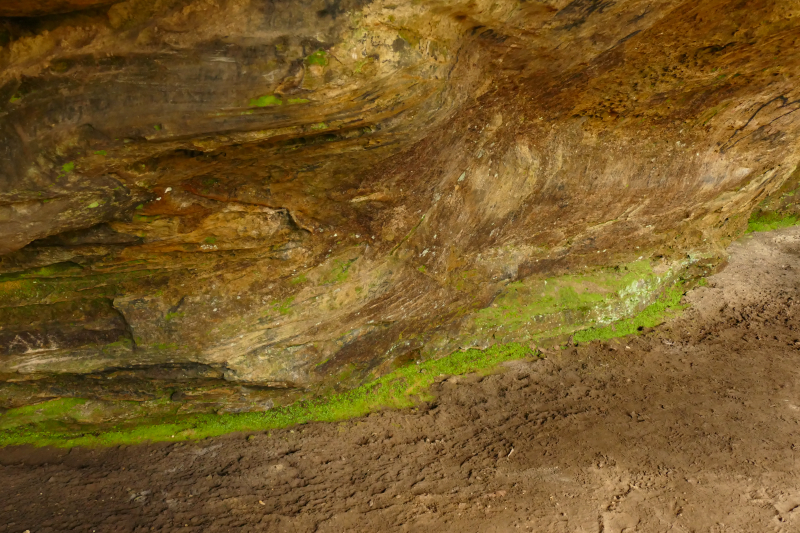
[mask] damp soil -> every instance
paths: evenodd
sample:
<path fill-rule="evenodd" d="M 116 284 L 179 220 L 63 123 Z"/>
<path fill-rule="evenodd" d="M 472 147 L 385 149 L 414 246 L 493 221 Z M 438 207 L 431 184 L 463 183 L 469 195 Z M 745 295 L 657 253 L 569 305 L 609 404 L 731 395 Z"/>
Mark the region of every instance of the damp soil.
<path fill-rule="evenodd" d="M 797 313 L 800 281 L 800 228 L 791 228 L 770 233 L 754 234 L 731 247 L 728 267 L 684 298 L 692 307 L 676 320 L 637 336 L 554 351 L 541 361 L 508 363 L 490 376 L 443 377 L 434 387 L 435 400 L 407 411 L 387 411 L 337 424 L 310 424 L 269 433 L 239 434 L 189 443 L 144 445 L 106 449 L 7 448 L 0 450 L 0 532 L 288 531 L 381 531 L 706 532 L 800 531 L 800 317 Z"/>

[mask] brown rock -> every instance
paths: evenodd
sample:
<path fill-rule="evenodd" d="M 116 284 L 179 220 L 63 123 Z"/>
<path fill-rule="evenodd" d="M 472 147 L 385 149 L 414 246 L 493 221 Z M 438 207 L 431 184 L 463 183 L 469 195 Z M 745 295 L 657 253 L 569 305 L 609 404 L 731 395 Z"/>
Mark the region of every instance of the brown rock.
<path fill-rule="evenodd" d="M 743 232 L 753 208 L 791 213 L 797 182 L 799 97 L 793 77 L 800 73 L 795 2 L 760 0 L 743 6 L 732 0 L 598 3 L 416 2 L 289 0 L 280 3 L 128 0 L 104 9 L 24 21 L 7 19 L 0 34 L 0 308 L 0 375 L 79 374 L 162 365 L 205 365 L 233 381 L 297 388 L 329 383 L 347 387 L 404 363 L 500 342 L 519 341 L 549 348 L 547 339 L 639 312 L 678 276 L 704 277 L 724 260 L 724 247 Z M 53 14 L 98 3 L 5 2 L 0 15 Z"/>

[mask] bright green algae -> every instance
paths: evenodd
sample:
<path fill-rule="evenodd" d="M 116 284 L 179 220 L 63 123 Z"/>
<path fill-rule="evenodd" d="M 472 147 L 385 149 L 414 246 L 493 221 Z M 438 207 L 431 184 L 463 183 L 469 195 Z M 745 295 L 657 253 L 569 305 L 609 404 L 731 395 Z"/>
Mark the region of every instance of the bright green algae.
<path fill-rule="evenodd" d="M 485 350 L 472 349 L 453 353 L 446 357 L 404 367 L 358 388 L 323 398 L 312 398 L 263 412 L 227 414 L 205 414 L 177 415 L 178 405 L 162 399 L 157 406 L 145 406 L 132 402 L 122 402 L 129 411 L 139 412 L 139 417 L 112 426 L 80 423 L 86 419 L 87 399 L 60 399 L 10 410 L 0 417 L 0 446 L 31 444 L 38 446 L 108 446 L 139 443 L 147 441 L 174 441 L 200 439 L 235 432 L 264 431 L 312 422 L 334 422 L 361 416 L 385 408 L 407 408 L 431 397 L 429 389 L 438 376 L 490 371 L 502 362 L 540 356 L 538 352 L 521 343 L 496 344 Z M 618 321 L 614 324 L 583 330 L 574 335 L 573 342 L 587 342 L 597 339 L 608 339 L 635 333 L 642 327 L 653 327 L 681 309 L 680 301 L 684 287 L 680 283 L 663 292 L 662 296 L 636 316 Z"/>
<path fill-rule="evenodd" d="M 329 62 L 326 50 L 318 50 L 308 56 L 305 61 L 307 65 L 315 65 L 323 67 L 327 66 Z"/>
<path fill-rule="evenodd" d="M 471 319 L 470 336 L 464 340 L 469 346 L 481 345 L 488 337 L 500 342 L 540 342 L 563 341 L 569 336 L 590 341 L 587 331 L 593 331 L 594 338 L 603 339 L 635 332 L 642 324 L 660 323 L 668 308 L 674 307 L 673 303 L 665 304 L 663 290 L 675 283 L 679 275 L 671 269 L 657 274 L 648 260 L 640 260 L 613 268 L 600 268 L 584 272 L 543 279 L 531 278 L 509 284 L 491 306 L 477 311 Z M 682 294 L 681 289 L 674 287 L 678 300 Z M 686 263 L 673 265 L 681 272 Z M 622 333 L 611 335 L 615 328 Z M 629 322 L 637 324 L 632 330 Z"/>
<path fill-rule="evenodd" d="M 138 420 L 128 426 L 120 424 L 110 428 L 80 428 L 69 431 L 69 423 L 59 427 L 51 420 L 47 420 L 48 415 L 70 418 L 72 411 L 83 407 L 87 400 L 61 399 L 11 410 L 0 417 L 0 446 L 27 444 L 64 447 L 81 446 L 106 446 L 140 443 L 146 441 L 168 441 L 198 439 L 234 432 L 271 430 L 315 421 L 334 422 L 361 416 L 380 409 L 413 407 L 418 401 L 431 398 L 428 389 L 438 376 L 487 371 L 502 362 L 534 356 L 530 349 L 518 344 L 491 347 L 485 351 L 471 350 L 456 353 L 445 358 L 408 366 L 353 390 L 333 395 L 325 399 L 311 399 L 263 412 L 216 415 L 163 415 L 158 418 Z"/>
<path fill-rule="evenodd" d="M 747 233 L 758 232 L 764 232 L 794 226 L 800 224 L 800 217 L 793 214 L 786 214 L 778 212 L 755 212 L 748 222 Z"/>
<path fill-rule="evenodd" d="M 573 341 L 577 343 L 586 343 L 595 340 L 605 340 L 635 334 L 643 329 L 656 326 L 685 308 L 680 302 L 684 293 L 681 282 L 674 287 L 666 289 L 661 297 L 634 317 L 621 320 L 610 325 L 586 329 L 574 334 Z"/>
<path fill-rule="evenodd" d="M 304 400 L 263 412 L 212 414 L 179 414 L 182 403 L 168 401 L 169 390 L 164 398 L 148 402 L 59 399 L 11 410 L 0 416 L 0 446 L 22 444 L 64 446 L 103 446 L 151 441 L 199 439 L 239 431 L 264 431 L 315 421 L 338 421 L 360 416 L 385 408 L 406 408 L 429 396 L 428 388 L 437 376 L 488 371 L 504 361 L 534 356 L 540 339 L 545 338 L 564 343 L 571 333 L 573 343 L 624 336 L 660 323 L 679 310 L 684 287 L 670 270 L 657 275 L 649 261 L 641 260 L 614 268 L 603 268 L 545 279 L 532 278 L 509 284 L 490 307 L 475 312 L 470 319 L 474 327 L 471 335 L 484 342 L 490 338 L 493 345 L 484 350 L 474 349 L 453 352 L 445 358 L 423 353 L 424 362 L 398 369 L 389 374 L 347 392 L 327 394 L 321 389 L 306 395 Z M 67 289 L 89 289 L 98 282 L 95 278 L 85 288 L 81 267 L 70 262 L 4 276 L 0 280 L 0 293 L 14 300 L 42 299 L 45 287 L 49 299 Z M 334 261 L 319 281 L 324 284 L 342 284 L 350 273 L 351 261 Z M 270 308 L 281 314 L 289 313 L 293 298 L 275 302 Z M 116 281 L 116 274 L 104 274 L 104 281 Z M 296 279 L 296 285 L 309 281 L 302 275 Z"/>
<path fill-rule="evenodd" d="M 265 95 L 257 98 L 252 99 L 248 102 L 250 107 L 260 107 L 279 106 L 283 104 L 282 99 L 274 95 Z"/>

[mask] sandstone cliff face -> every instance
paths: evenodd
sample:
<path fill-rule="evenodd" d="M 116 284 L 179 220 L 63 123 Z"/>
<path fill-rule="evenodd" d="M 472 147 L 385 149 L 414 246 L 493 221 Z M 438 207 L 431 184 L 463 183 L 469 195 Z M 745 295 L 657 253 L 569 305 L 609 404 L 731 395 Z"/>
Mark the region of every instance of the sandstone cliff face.
<path fill-rule="evenodd" d="M 54 391 L 52 377 L 170 368 L 184 375 L 282 388 L 349 385 L 414 359 L 442 356 L 457 349 L 518 340 L 538 343 L 635 313 L 651 302 L 665 284 L 720 263 L 725 245 L 742 233 L 751 211 L 762 201 L 792 194 L 798 177 L 800 1 L 792 0 L 539 0 L 535 1 L 197 0 L 39 0 L 4 3 L 0 40 L 0 376 L 7 383 L 50 383 L 33 395 L 75 394 L 73 386 Z"/>

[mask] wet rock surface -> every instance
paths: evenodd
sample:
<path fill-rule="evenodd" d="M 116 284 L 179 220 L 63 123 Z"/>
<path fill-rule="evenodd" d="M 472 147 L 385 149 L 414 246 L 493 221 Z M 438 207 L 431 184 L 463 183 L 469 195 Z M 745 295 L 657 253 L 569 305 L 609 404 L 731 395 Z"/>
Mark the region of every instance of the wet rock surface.
<path fill-rule="evenodd" d="M 441 356 L 463 347 L 519 340 L 539 343 L 640 311 L 674 280 L 711 274 L 724 260 L 724 247 L 745 228 L 749 214 L 761 201 L 794 192 L 798 176 L 797 1 L 653 1 L 445 2 L 132 0 L 116 2 L 5 2 L 0 37 L 0 375 L 4 384 L 69 375 L 98 375 L 126 368 L 209 367 L 229 382 L 288 389 L 357 384 L 403 361 Z M 541 310 L 492 314 L 491 305 L 521 298 L 558 302 Z M 548 294 L 539 284 L 558 277 L 558 293 Z M 37 398 L 42 385 L 15 396 Z"/>
<path fill-rule="evenodd" d="M 770 234 L 759 234 L 733 246 L 729 268 L 686 296 L 693 306 L 684 317 L 636 337 L 600 342 L 550 354 L 538 363 L 514 362 L 495 375 L 442 378 L 435 388 L 436 399 L 413 410 L 380 413 L 339 424 L 309 424 L 266 434 L 234 435 L 197 442 L 86 450 L 8 448 L 0 456 L 0 499 L 4 518 L 0 531 L 141 531 L 178 529 L 188 531 L 376 531 L 625 531 L 660 532 L 671 528 L 702 531 L 797 531 L 800 494 L 797 471 L 799 326 L 797 312 L 799 229 L 793 228 Z"/>

